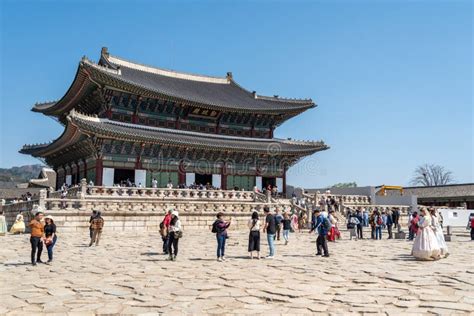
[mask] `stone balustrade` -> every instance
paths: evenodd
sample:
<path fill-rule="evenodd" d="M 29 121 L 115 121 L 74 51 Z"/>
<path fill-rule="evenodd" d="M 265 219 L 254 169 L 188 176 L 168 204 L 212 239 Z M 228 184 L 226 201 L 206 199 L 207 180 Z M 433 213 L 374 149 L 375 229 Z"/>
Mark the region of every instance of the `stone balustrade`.
<path fill-rule="evenodd" d="M 332 197 L 336 199 L 335 200 L 341 204 L 346 205 L 356 205 L 360 206 L 365 205 L 370 205 L 370 198 L 369 196 L 361 195 L 344 195 L 320 193 L 313 195 L 309 195 L 311 194 L 304 193 L 303 196 L 308 199 L 309 199 L 311 203 L 315 204 L 319 204 L 318 203 L 320 199 L 327 199 L 328 197 Z M 315 197 L 319 200 L 314 202 Z"/>
<path fill-rule="evenodd" d="M 81 186 L 75 186 L 77 187 L 68 188 L 67 191 L 67 198 L 74 198 L 78 196 L 82 189 Z M 61 198 L 62 192 L 61 190 L 57 190 L 59 191 L 54 191 L 49 193 L 49 198 Z"/>
<path fill-rule="evenodd" d="M 157 188 L 120 187 L 111 187 L 89 186 L 87 188 L 85 198 L 107 197 L 112 198 L 146 198 L 164 200 L 222 200 L 245 201 L 255 201 L 255 193 L 251 191 L 218 190 L 179 189 Z"/>

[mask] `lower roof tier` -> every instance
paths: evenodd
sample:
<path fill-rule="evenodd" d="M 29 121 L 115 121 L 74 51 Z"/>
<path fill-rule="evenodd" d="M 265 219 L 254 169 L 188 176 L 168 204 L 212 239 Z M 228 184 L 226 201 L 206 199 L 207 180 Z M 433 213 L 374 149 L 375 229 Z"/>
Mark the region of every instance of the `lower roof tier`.
<path fill-rule="evenodd" d="M 145 126 L 115 121 L 108 119 L 85 115 L 71 111 L 67 118 L 66 127 L 62 135 L 51 143 L 36 145 L 25 145 L 19 152 L 37 157 L 45 158 L 58 152 L 87 138 L 120 140 L 124 141 L 147 144 L 157 144 L 167 146 L 173 146 L 188 149 L 198 149 L 203 150 L 237 152 L 261 155 L 280 156 L 288 155 L 302 157 L 330 148 L 321 141 L 299 141 L 274 138 L 270 139 L 265 139 L 209 134 L 156 127 Z"/>

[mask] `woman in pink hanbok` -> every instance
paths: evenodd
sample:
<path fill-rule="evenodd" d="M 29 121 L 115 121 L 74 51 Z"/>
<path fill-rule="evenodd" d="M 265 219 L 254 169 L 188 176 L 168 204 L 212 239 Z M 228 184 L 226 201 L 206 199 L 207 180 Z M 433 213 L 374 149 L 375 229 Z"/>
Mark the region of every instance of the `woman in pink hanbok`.
<path fill-rule="evenodd" d="M 414 242 L 412 249 L 412 254 L 416 259 L 421 260 L 436 260 L 440 258 L 441 250 L 434 232 L 431 225 L 431 216 L 424 207 L 421 211 L 421 217 L 418 223 L 419 230 Z"/>
<path fill-rule="evenodd" d="M 297 232 L 299 227 L 298 222 L 299 224 L 299 219 L 297 214 L 298 213 L 294 212 L 291 217 L 291 227 L 294 232 Z"/>

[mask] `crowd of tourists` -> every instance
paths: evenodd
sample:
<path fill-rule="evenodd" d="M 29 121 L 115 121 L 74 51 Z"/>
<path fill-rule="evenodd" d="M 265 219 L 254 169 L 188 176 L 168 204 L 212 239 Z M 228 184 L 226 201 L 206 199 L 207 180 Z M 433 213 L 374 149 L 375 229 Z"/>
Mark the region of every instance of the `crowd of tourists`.
<path fill-rule="evenodd" d="M 276 209 L 273 213 L 268 207 L 264 207 L 262 220 L 257 210 L 252 213 L 247 224 L 249 231 L 247 248 L 250 259 L 261 259 L 261 235 L 265 234 L 268 247 L 268 255 L 264 258 L 273 259 L 276 255 L 276 249 L 275 242 L 282 238 L 286 246 L 290 241 L 290 232 L 301 232 L 307 225 L 301 221 L 305 214 L 282 212 Z M 421 208 L 419 212 L 413 212 L 409 217 L 408 223 L 409 233 L 408 240 L 413 242 L 411 254 L 418 260 L 436 260 L 447 257 L 449 253 L 444 237 L 442 225 L 443 221 L 441 214 L 434 209 Z M 366 223 L 370 226 L 371 234 L 371 239 L 378 240 L 382 239 L 382 231 L 387 229 L 388 239 L 393 239 L 393 228 L 400 228 L 400 214 L 397 209 L 391 210 L 380 210 L 376 209 L 365 219 L 366 210 L 360 209 L 347 211 L 347 225 L 350 239 L 363 239 L 363 231 Z M 31 249 L 31 262 L 34 266 L 38 263 L 49 263 L 53 261 L 53 250 L 58 238 L 57 231 L 54 219 L 51 215 L 45 216 L 43 212 L 38 211 L 28 225 L 31 231 L 30 239 Z M 329 257 L 328 242 L 335 242 L 340 236 L 338 217 L 331 207 L 328 211 L 317 208 L 312 212 L 309 233 L 316 232 L 316 256 Z M 177 259 L 179 242 L 183 235 L 183 230 L 178 211 L 169 209 L 160 224 L 160 232 L 163 244 L 162 249 L 164 254 L 168 256 L 168 260 L 173 261 Z M 226 219 L 225 214 L 219 211 L 210 231 L 215 234 L 217 246 L 216 257 L 219 262 L 226 261 L 225 253 L 226 241 L 229 237 L 228 230 L 232 223 L 232 219 Z M 100 211 L 93 211 L 89 220 L 90 240 L 89 246 L 98 246 L 104 225 L 104 220 Z M 18 214 L 14 223 L 10 229 L 10 233 L 25 233 L 25 225 L 23 215 Z M 0 235 L 4 235 L 7 231 L 5 216 L 0 211 Z M 471 232 L 471 240 L 474 240 L 474 216 L 470 216 L 467 227 Z M 49 256 L 47 262 L 42 262 L 41 255 L 45 247 Z"/>

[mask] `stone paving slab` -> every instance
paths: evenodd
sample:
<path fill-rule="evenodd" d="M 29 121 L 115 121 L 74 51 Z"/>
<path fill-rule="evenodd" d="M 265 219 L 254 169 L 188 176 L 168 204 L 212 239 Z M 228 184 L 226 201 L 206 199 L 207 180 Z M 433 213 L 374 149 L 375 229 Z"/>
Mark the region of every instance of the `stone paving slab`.
<path fill-rule="evenodd" d="M 55 261 L 49 265 L 43 264 L 33 267 L 29 264 L 29 235 L 21 235 L 0 237 L 0 315 L 92 315 L 103 314 L 180 315 L 185 314 L 202 315 L 262 314 L 377 315 L 474 315 L 474 242 L 470 242 L 467 235 L 457 236 L 449 244 L 451 254 L 447 259 L 431 262 L 416 261 L 410 256 L 411 242 L 399 240 L 369 240 L 349 241 L 347 232 L 343 232 L 343 239 L 329 244 L 331 258 L 315 257 L 315 235 L 306 233 L 291 233 L 289 246 L 277 241 L 276 259 L 249 260 L 246 250 L 248 237 L 247 232 L 232 231 L 227 248 L 228 261 L 221 263 L 215 259 L 215 237 L 209 231 L 187 231 L 179 246 L 180 253 L 176 262 L 165 261 L 166 257 L 160 254 L 161 240 L 157 233 L 105 233 L 99 247 L 87 247 L 87 234 L 60 234 L 55 249 Z M 267 255 L 266 238 L 262 238 L 262 255 Z M 44 251 L 43 260 L 48 259 Z"/>

